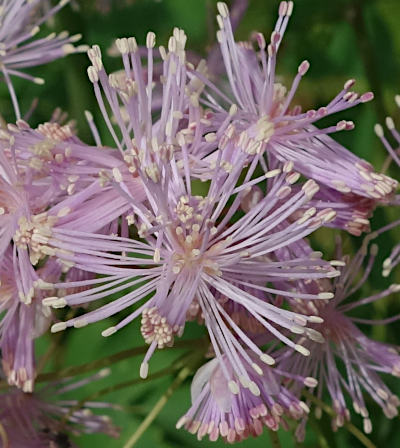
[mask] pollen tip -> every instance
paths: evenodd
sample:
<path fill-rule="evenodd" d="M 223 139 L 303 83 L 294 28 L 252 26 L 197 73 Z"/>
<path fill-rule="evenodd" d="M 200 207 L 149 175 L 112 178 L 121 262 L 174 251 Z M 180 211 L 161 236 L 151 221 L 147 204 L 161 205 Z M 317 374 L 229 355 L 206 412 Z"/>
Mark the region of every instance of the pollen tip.
<path fill-rule="evenodd" d="M 102 331 L 101 334 L 104 338 L 105 337 L 111 336 L 111 335 L 116 333 L 117 332 L 117 328 L 114 326 L 112 326 Z"/>
<path fill-rule="evenodd" d="M 229 15 L 229 10 L 225 2 L 219 2 L 218 1 L 217 6 L 218 11 L 222 18 L 227 18 Z"/>
<path fill-rule="evenodd" d="M 104 378 L 110 375 L 111 371 L 112 370 L 108 367 L 106 368 L 101 369 L 98 373 L 98 375 L 100 378 Z"/>
<path fill-rule="evenodd" d="M 310 355 L 310 351 L 306 348 L 304 346 L 297 344 L 295 344 L 294 349 L 300 353 L 305 356 L 309 356 Z"/>
<path fill-rule="evenodd" d="M 147 33 L 146 42 L 146 47 L 149 49 L 154 48 L 156 41 L 156 36 L 154 32 L 151 31 Z"/>
<path fill-rule="evenodd" d="M 60 323 L 53 324 L 51 328 L 51 333 L 54 333 L 62 331 L 66 329 L 67 327 L 67 326 L 66 322 L 58 322 Z"/>
<path fill-rule="evenodd" d="M 362 95 L 361 94 L 360 101 L 363 103 L 368 102 L 372 100 L 373 100 L 374 96 L 373 92 L 367 92 Z"/>
<path fill-rule="evenodd" d="M 228 386 L 230 390 L 234 395 L 238 395 L 240 390 L 238 385 L 234 380 L 230 380 L 228 383 Z"/>
<path fill-rule="evenodd" d="M 304 378 L 304 385 L 311 388 L 315 388 L 318 384 L 318 380 L 312 377 L 308 377 Z"/>
<path fill-rule="evenodd" d="M 299 65 L 298 69 L 298 73 L 302 76 L 304 76 L 307 72 L 309 69 L 310 65 L 309 61 L 305 60 Z"/>
<path fill-rule="evenodd" d="M 393 284 L 389 286 L 390 291 L 393 293 L 400 292 L 400 284 Z"/>
<path fill-rule="evenodd" d="M 324 319 L 319 316 L 309 316 L 308 318 L 309 322 L 314 323 L 323 323 L 324 321 Z"/>
<path fill-rule="evenodd" d="M 340 260 L 332 260 L 329 262 L 331 266 L 338 267 L 342 267 L 346 266 L 346 263 L 344 261 Z"/>
<path fill-rule="evenodd" d="M 176 424 L 176 429 L 179 429 L 183 427 L 188 420 L 186 416 L 182 416 L 178 421 Z"/>
<path fill-rule="evenodd" d="M 33 80 L 35 84 L 39 85 L 43 85 L 45 82 L 45 80 L 44 79 L 39 77 L 35 77 Z"/>
<path fill-rule="evenodd" d="M 146 379 L 148 375 L 149 367 L 148 363 L 146 362 L 142 362 L 140 368 L 140 376 L 142 379 Z"/>
<path fill-rule="evenodd" d="M 375 134 L 380 138 L 382 138 L 384 135 L 383 127 L 379 124 L 375 124 L 374 129 Z"/>
<path fill-rule="evenodd" d="M 51 296 L 53 297 L 48 297 L 42 300 L 42 304 L 46 306 L 53 306 L 53 304 L 57 303 L 57 302 L 59 299 L 59 297 L 55 296 Z"/>
<path fill-rule="evenodd" d="M 257 373 L 261 376 L 263 375 L 263 371 L 261 367 L 257 364 L 256 363 L 252 363 L 252 367 L 256 372 Z"/>
<path fill-rule="evenodd" d="M 321 299 L 332 299 L 334 296 L 335 295 L 331 292 L 322 292 L 318 294 L 318 298 Z"/>
<path fill-rule="evenodd" d="M 269 355 L 265 353 L 260 356 L 260 360 L 264 363 L 271 366 L 275 364 L 275 362 L 274 358 Z"/>
<path fill-rule="evenodd" d="M 260 396 L 261 393 L 259 388 L 255 382 L 251 381 L 249 387 L 250 392 L 255 396 Z"/>
<path fill-rule="evenodd" d="M 383 263 L 383 268 L 388 269 L 391 267 L 391 262 L 392 262 L 391 258 L 386 258 Z"/>
<path fill-rule="evenodd" d="M 87 122 L 88 121 L 90 122 L 93 121 L 93 115 L 90 111 L 86 110 L 84 112 Z"/>
<path fill-rule="evenodd" d="M 394 122 L 392 118 L 393 117 L 388 116 L 387 118 L 386 116 L 385 123 L 386 121 L 386 126 L 387 126 L 389 130 L 393 130 L 395 127 Z"/>

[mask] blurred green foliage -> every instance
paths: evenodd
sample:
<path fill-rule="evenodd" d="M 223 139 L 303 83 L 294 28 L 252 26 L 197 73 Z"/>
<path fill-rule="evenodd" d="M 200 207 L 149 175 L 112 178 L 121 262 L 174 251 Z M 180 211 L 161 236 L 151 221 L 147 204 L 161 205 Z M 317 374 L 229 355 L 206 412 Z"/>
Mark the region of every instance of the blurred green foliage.
<path fill-rule="evenodd" d="M 290 83 L 299 63 L 307 58 L 312 66 L 299 88 L 297 99 L 304 107 L 316 108 L 328 103 L 348 78 L 357 78 L 357 91 L 375 90 L 376 100 L 346 112 L 336 120 L 351 119 L 357 124 L 354 131 L 337 135 L 338 139 L 358 155 L 371 161 L 379 169 L 386 155 L 373 131 L 373 125 L 390 113 L 399 124 L 400 117 L 393 100 L 394 95 L 400 91 L 400 0 L 340 0 L 332 1 L 296 0 L 294 13 L 279 53 L 277 71 L 286 83 Z M 142 45 L 148 30 L 156 31 L 158 43 L 165 44 L 174 25 L 184 28 L 188 36 L 188 47 L 204 55 L 204 49 L 214 42 L 215 26 L 213 20 L 216 0 L 137 0 L 124 7 L 119 0 L 107 16 L 95 11 L 92 0 L 76 1 L 80 9 L 64 8 L 51 26 L 57 30 L 65 29 L 83 34 L 82 43 L 99 44 L 103 51 L 105 64 L 109 72 L 121 68 L 120 58 L 107 57 L 107 51 L 116 37 L 135 35 Z M 27 112 L 36 97 L 39 101 L 30 122 L 34 125 L 49 119 L 55 107 L 60 107 L 76 120 L 79 134 L 84 141 L 91 142 L 90 132 L 84 118 L 84 110 L 92 110 L 105 143 L 112 143 L 97 108 L 91 85 L 86 75 L 87 59 L 85 55 L 74 55 L 46 66 L 32 69 L 30 73 L 46 78 L 45 86 L 32 85 L 23 80 L 15 80 L 15 86 L 23 111 Z M 106 340 L 99 333 L 110 325 L 103 322 L 78 330 L 70 330 L 62 335 L 54 359 L 45 369 L 50 370 L 77 365 L 143 344 L 137 321 Z M 120 440 L 112 440 L 100 435 L 86 436 L 76 441 L 80 447 L 121 447 L 137 427 L 172 380 L 171 375 L 160 379 L 106 395 L 101 399 L 122 405 L 123 411 L 111 411 L 114 420 L 122 428 Z M 182 430 L 175 430 L 175 423 L 190 405 L 190 380 L 186 382 L 172 397 L 155 422 L 137 444 L 137 448 L 210 447 L 223 447 L 223 442 L 212 443 L 206 440 L 199 443 L 195 437 Z M 245 40 L 254 29 L 269 35 L 277 16 L 278 0 L 250 0 L 249 9 L 237 31 L 237 38 Z M 310 424 L 304 447 L 357 447 L 362 445 L 344 429 L 332 436 L 328 418 Z M 398 420 L 388 421 L 374 403 L 370 403 L 374 431 L 370 437 L 377 447 L 400 447 Z M 138 377 L 139 357 L 114 364 L 110 377 L 86 386 L 79 399 L 99 389 Z M 400 235 L 394 231 L 379 238 L 380 253 L 375 269 L 368 284 L 363 289 L 377 291 L 394 282 L 400 282 L 400 276 L 382 279 L 380 268 L 382 262 Z M 379 318 L 400 312 L 397 296 L 364 310 L 365 316 Z M 164 350 L 156 353 L 151 362 L 151 373 L 169 366 L 183 350 Z M 400 325 L 393 324 L 389 327 L 373 327 L 373 336 L 397 344 L 399 340 Z M 314 247 L 324 249 L 328 258 L 332 255 L 333 231 L 321 230 L 313 238 Z M 7 90 L 0 88 L 0 114 L 10 123 L 14 116 Z M 372 227 L 378 228 L 399 215 L 399 211 L 378 209 Z M 257 439 L 251 439 L 236 446 L 250 448 L 271 446 L 267 433 Z M 195 338 L 204 333 L 197 324 L 188 324 L 184 337 Z M 296 446 L 290 433 L 279 431 L 282 447 L 288 448 Z M 49 334 L 39 340 L 38 354 L 44 354 L 52 340 Z M 345 246 L 351 253 L 358 246 L 361 240 L 344 236 Z M 388 383 L 400 394 L 400 383 L 389 378 Z M 398 176 L 399 171 L 391 167 L 391 174 Z M 360 427 L 360 419 L 355 418 L 354 423 Z"/>

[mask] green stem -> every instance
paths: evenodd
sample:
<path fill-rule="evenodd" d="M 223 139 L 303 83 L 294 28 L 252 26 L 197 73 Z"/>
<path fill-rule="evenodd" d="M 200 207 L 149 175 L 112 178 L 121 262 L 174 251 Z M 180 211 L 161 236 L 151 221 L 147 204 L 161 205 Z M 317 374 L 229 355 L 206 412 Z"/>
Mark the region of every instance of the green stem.
<path fill-rule="evenodd" d="M 372 441 L 366 437 L 366 435 L 350 422 L 345 422 L 344 427 L 353 435 L 367 448 L 376 448 Z M 332 417 L 337 416 L 334 410 L 316 397 L 307 391 L 303 391 L 303 395 L 308 399 L 318 406 L 326 413 Z"/>
<path fill-rule="evenodd" d="M 184 367 L 179 373 L 177 377 L 163 395 L 157 402 L 153 408 L 140 425 L 133 435 L 132 435 L 124 446 L 124 448 L 132 448 L 155 419 L 161 411 L 168 401 L 174 392 L 183 382 L 191 373 L 191 367 Z"/>
<path fill-rule="evenodd" d="M 132 380 L 127 381 L 111 386 L 107 387 L 95 392 L 79 401 L 76 405 L 69 409 L 68 413 L 64 416 L 60 423 L 61 432 L 62 431 L 69 418 L 77 411 L 84 407 L 87 402 L 95 400 L 104 395 L 135 385 L 140 383 L 140 384 L 151 381 L 157 379 L 174 372 L 177 370 L 176 364 L 171 367 L 166 368 L 159 371 L 151 375 L 144 379 L 140 378 L 136 378 Z"/>
<path fill-rule="evenodd" d="M 102 389 L 81 400 L 80 407 L 82 407 L 85 402 L 92 401 L 104 395 L 126 388 L 136 384 L 140 384 L 144 383 L 160 378 L 164 376 L 172 373 L 176 371 L 176 367 L 170 367 L 161 370 L 151 375 L 144 379 L 140 378 L 136 378 L 132 380 L 127 381 L 111 386 Z"/>
<path fill-rule="evenodd" d="M 193 351 L 187 358 L 187 365 L 180 370 L 177 376 L 166 391 L 156 403 L 150 412 L 142 422 L 134 433 L 123 446 L 123 448 L 133 448 L 140 438 L 159 414 L 175 391 L 198 366 L 204 355 L 204 350 L 198 350 L 193 355 Z"/>
<path fill-rule="evenodd" d="M 281 445 L 277 431 L 269 430 L 269 435 L 271 443 L 271 447 L 274 448 L 281 448 Z"/>
<path fill-rule="evenodd" d="M 138 347 L 131 349 L 125 350 L 113 355 L 109 356 L 77 366 L 71 366 L 58 371 L 45 373 L 38 375 L 36 382 L 54 381 L 55 380 L 66 378 L 96 370 L 112 365 L 115 363 L 147 352 L 149 346 L 144 346 Z M 196 339 L 194 340 L 181 340 L 176 342 L 173 347 L 169 348 L 169 350 L 176 349 L 180 349 L 190 347 L 196 347 L 202 339 Z M 5 381 L 0 384 L 0 390 L 9 387 Z"/>

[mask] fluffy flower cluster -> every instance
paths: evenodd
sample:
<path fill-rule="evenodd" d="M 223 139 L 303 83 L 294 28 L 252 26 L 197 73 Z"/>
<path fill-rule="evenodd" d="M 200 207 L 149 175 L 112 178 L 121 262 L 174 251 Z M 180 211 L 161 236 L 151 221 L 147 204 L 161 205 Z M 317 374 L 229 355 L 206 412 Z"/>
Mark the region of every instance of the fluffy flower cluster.
<path fill-rule="evenodd" d="M 62 2 L 32 25 L 36 1 L 3 2 L 1 32 L 3 39 L 2 70 L 17 111 L 18 120 L 0 131 L 0 343 L 4 373 L 13 389 L 3 401 L 8 408 L 0 413 L 3 428 L 18 427 L 22 405 L 35 423 L 20 434 L 39 429 L 37 447 L 53 436 L 58 427 L 47 421 L 49 412 L 91 430 L 115 434 L 109 423 L 80 411 L 67 412 L 62 406 L 43 404 L 36 395 L 35 339 L 50 328 L 53 333 L 71 327 L 80 328 L 125 311 L 123 319 L 101 332 L 107 338 L 140 318 L 142 339 L 149 346 L 140 367 L 140 377 L 147 378 L 152 353 L 170 346 L 184 333 L 186 322 L 195 320 L 206 329 L 210 344 L 207 356 L 213 358 L 198 370 L 192 385 L 192 406 L 176 425 L 202 437 L 236 442 L 262 433 L 264 426 L 274 431 L 297 423 L 297 438 L 303 438 L 310 402 L 302 396 L 305 389 L 314 389 L 317 397 L 330 394 L 335 412 L 334 429 L 351 418 L 347 400 L 364 419 L 364 432 L 372 430 L 364 395 L 369 394 L 390 418 L 396 416 L 399 401 L 384 384 L 378 373 L 400 376 L 400 358 L 395 348 L 366 338 L 356 324 L 369 322 L 346 315 L 349 310 L 399 292 L 398 284 L 364 299 L 353 298 L 371 272 L 375 247 L 363 275 L 359 278 L 367 248 L 366 242 L 351 261 L 338 246 L 335 259 L 325 260 L 320 252 L 314 251 L 307 237 L 322 227 L 333 227 L 357 236 L 370 230 L 369 220 L 378 205 L 398 204 L 396 180 L 375 171 L 372 166 L 335 141 L 330 134 L 353 129 L 353 122 L 342 120 L 327 127 L 318 127 L 319 120 L 373 99 L 371 91 L 360 95 L 352 90 L 355 80 L 346 81 L 341 91 L 326 106 L 304 111 L 292 101 L 310 63 L 302 61 L 289 89 L 279 82 L 275 72 L 277 55 L 293 9 L 293 2 L 281 1 L 276 27 L 269 38 L 255 33 L 249 42 L 235 42 L 228 7 L 218 2 L 218 40 L 223 70 L 215 68 L 215 53 L 194 65 L 186 56 L 186 34 L 176 27 L 166 46 L 156 47 L 155 33 L 148 32 L 145 49 L 139 48 L 134 37 L 118 39 L 115 44 L 122 58 L 123 70 L 107 74 L 99 46 L 90 47 L 88 75 L 103 118 L 114 141 L 114 148 L 103 146 L 90 111 L 86 113 L 96 144 L 88 145 L 77 138 L 72 124 L 64 124 L 55 117 L 34 129 L 21 118 L 8 74 L 23 75 L 16 69 L 45 62 L 72 50 L 73 38 L 64 35 L 21 46 L 34 29 L 66 2 Z M 85 312 L 60 322 L 53 309 L 84 307 Z M 394 159 L 399 162 L 398 153 L 387 143 L 379 126 L 376 131 Z M 399 261 L 400 248 L 396 248 L 384 268 L 389 269 Z M 18 2 L 20 28 L 9 29 Z M 388 126 L 399 143 L 399 136 L 389 119 Z"/>

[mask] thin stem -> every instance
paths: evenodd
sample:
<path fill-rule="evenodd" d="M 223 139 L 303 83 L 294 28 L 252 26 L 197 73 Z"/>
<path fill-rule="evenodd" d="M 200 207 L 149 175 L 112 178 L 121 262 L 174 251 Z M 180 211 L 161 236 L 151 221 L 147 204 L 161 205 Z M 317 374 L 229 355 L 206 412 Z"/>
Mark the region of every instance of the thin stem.
<path fill-rule="evenodd" d="M 86 373 L 91 371 L 100 369 L 111 365 L 115 363 L 138 355 L 143 354 L 148 350 L 148 346 L 142 346 L 122 351 L 115 354 L 77 366 L 71 366 L 61 370 L 54 372 L 45 373 L 41 374 L 37 377 L 37 382 L 51 381 L 55 380 L 74 376 L 78 374 Z"/>
<path fill-rule="evenodd" d="M 370 439 L 367 438 L 366 435 L 350 422 L 345 422 L 344 427 L 353 435 L 367 448 L 377 448 Z M 336 415 L 335 411 L 330 407 L 313 395 L 307 391 L 303 391 L 303 395 L 308 399 L 321 408 L 324 412 L 333 417 Z"/>
<path fill-rule="evenodd" d="M 190 367 L 186 366 L 179 372 L 176 378 L 160 399 L 157 402 L 153 408 L 140 425 L 133 435 L 132 435 L 124 446 L 124 448 L 132 448 L 151 424 L 155 419 L 161 411 L 177 388 L 179 387 L 190 374 L 192 370 Z"/>
<path fill-rule="evenodd" d="M 149 346 L 144 346 L 138 347 L 131 349 L 125 350 L 113 355 L 78 366 L 72 366 L 57 372 L 46 373 L 39 375 L 37 380 L 38 382 L 64 378 L 88 372 L 93 370 L 97 370 L 114 364 L 115 363 L 147 352 Z M 199 341 L 196 340 L 179 340 L 168 350 L 175 349 L 179 349 L 189 347 L 191 347 Z"/>
<path fill-rule="evenodd" d="M 203 359 L 206 347 L 204 343 L 201 347 L 193 353 L 193 351 L 186 357 L 179 361 L 183 364 L 186 360 L 186 365 L 181 369 L 175 379 L 154 406 L 150 412 L 142 422 L 132 436 L 127 441 L 123 448 L 132 448 L 152 423 L 161 411 L 175 391 L 185 380 L 199 365 Z M 196 345 L 192 345 L 193 348 Z"/>
<path fill-rule="evenodd" d="M 78 375 L 112 365 L 115 363 L 147 352 L 148 345 L 122 351 L 115 354 L 77 366 L 71 366 L 58 371 L 45 373 L 38 375 L 36 382 L 40 382 L 53 381 Z M 169 348 L 169 350 L 176 349 L 180 349 L 189 347 L 193 347 L 199 344 L 202 339 L 182 340 L 176 342 L 173 347 Z M 7 383 L 3 381 L 0 385 L 0 390 L 9 387 Z"/>
<path fill-rule="evenodd" d="M 151 381 L 157 379 L 174 372 L 177 370 L 177 366 L 175 363 L 173 366 L 161 370 L 153 374 L 148 376 L 146 379 L 138 378 L 120 383 L 112 386 L 107 387 L 95 392 L 79 401 L 76 405 L 69 409 L 68 413 L 64 416 L 60 423 L 61 432 L 62 431 L 69 418 L 76 412 L 85 406 L 85 403 L 89 401 L 93 401 L 104 395 L 132 386 L 136 384 L 140 384 Z"/>
<path fill-rule="evenodd" d="M 277 431 L 269 430 L 269 435 L 271 442 L 271 447 L 274 448 L 281 448 L 281 445 Z"/>
<path fill-rule="evenodd" d="M 104 395 L 126 388 L 136 384 L 140 384 L 148 382 L 162 377 L 172 373 L 176 371 L 176 367 L 170 367 L 161 370 L 151 375 L 144 379 L 142 378 L 137 378 L 104 388 L 92 394 L 84 399 L 79 403 L 81 408 L 84 404 L 84 403 L 88 401 L 92 401 Z"/>

